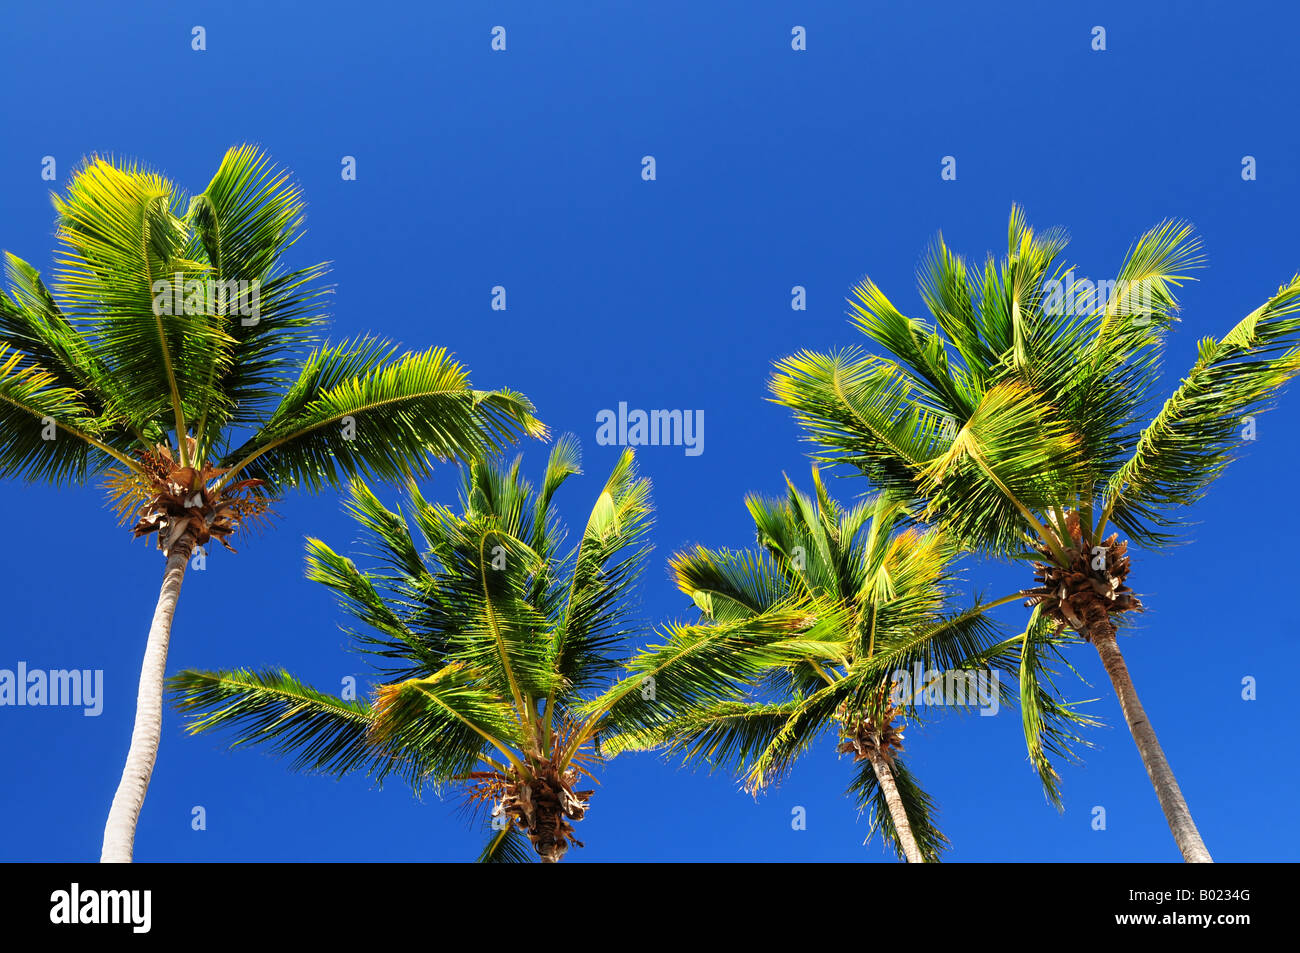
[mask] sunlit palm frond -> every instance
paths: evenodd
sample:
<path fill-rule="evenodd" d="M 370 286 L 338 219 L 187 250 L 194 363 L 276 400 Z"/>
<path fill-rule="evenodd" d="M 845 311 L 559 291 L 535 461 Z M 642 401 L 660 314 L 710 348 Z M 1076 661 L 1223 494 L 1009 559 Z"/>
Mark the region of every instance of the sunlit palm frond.
<path fill-rule="evenodd" d="M 231 671 L 203 672 L 186 670 L 168 680 L 169 691 L 176 708 L 191 717 L 186 729 L 193 734 L 220 728 L 234 733 L 233 746 L 266 745 L 279 754 L 291 756 L 293 769 L 339 775 L 360 771 L 381 780 L 394 771 L 415 786 L 435 767 L 424 759 L 422 750 L 405 746 L 400 739 L 388 738 L 377 744 L 372 736 L 376 712 L 362 701 L 346 701 L 311 688 L 284 671 Z"/>
<path fill-rule="evenodd" d="M 314 491 L 348 478 L 371 476 L 391 480 L 427 474 L 432 459 L 471 461 L 500 447 L 521 433 L 539 436 L 546 434 L 526 400 L 509 392 L 472 391 L 466 371 L 441 348 L 394 358 L 395 348 L 379 340 L 367 339 L 320 349 L 308 358 L 298 379 L 262 428 L 221 462 L 235 474 L 262 479 L 274 486 L 297 486 Z"/>
<path fill-rule="evenodd" d="M 1296 277 L 1219 340 L 1208 338 L 1201 340 L 1195 364 L 1152 421 L 1140 432 L 1129 457 L 1112 474 L 1104 487 L 1104 512 L 1135 541 L 1155 544 L 1169 537 L 1160 530 L 1178 524 L 1177 511 L 1198 501 L 1243 445 L 1250 418 L 1262 412 L 1281 389 L 1300 371 L 1300 276 Z"/>

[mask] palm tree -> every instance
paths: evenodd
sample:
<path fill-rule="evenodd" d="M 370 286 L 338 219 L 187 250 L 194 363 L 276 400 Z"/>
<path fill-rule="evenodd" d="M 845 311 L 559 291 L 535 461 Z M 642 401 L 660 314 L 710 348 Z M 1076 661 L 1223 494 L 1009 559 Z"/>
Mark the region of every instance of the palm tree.
<path fill-rule="evenodd" d="M 32 266 L 9 254 L 5 260 L 12 294 L 0 294 L 0 474 L 63 487 L 102 477 L 119 515 L 137 537 L 155 535 L 167 563 L 146 646 L 130 748 L 105 829 L 102 861 L 130 862 L 135 828 L 154 766 L 161 728 L 163 679 L 172 621 L 186 564 L 195 549 L 268 517 L 269 503 L 289 488 L 319 489 L 368 472 L 385 478 L 426 472 L 433 458 L 472 458 L 524 433 L 544 435 L 528 401 L 516 393 L 474 391 L 465 369 L 441 349 L 395 355 L 395 347 L 370 337 L 333 345 L 320 342 L 323 264 L 290 270 L 283 257 L 301 233 L 303 203 L 299 189 L 258 150 L 248 146 L 228 150 L 205 191 L 188 199 L 172 181 L 139 167 L 92 157 L 74 174 L 64 195 L 54 197 L 60 246 L 52 291 Z"/>
<path fill-rule="evenodd" d="M 363 770 L 380 781 L 395 770 L 418 791 L 427 783 L 457 786 L 473 806 L 491 806 L 493 832 L 481 861 L 527 860 L 530 847 L 543 862 L 558 862 L 576 840 L 573 825 L 585 816 L 593 791 L 575 789 L 598 758 L 596 737 L 605 713 L 582 713 L 583 699 L 619 665 L 621 645 L 637 632 L 630 596 L 649 550 L 645 542 L 651 519 L 649 482 L 636 476 L 632 451 L 623 452 L 599 495 L 576 547 L 563 553 L 564 531 L 554 512 L 553 497 L 560 486 L 579 470 L 579 445 L 566 435 L 555 444 L 538 490 L 520 476 L 520 463 L 476 462 L 465 469 L 459 512 L 426 501 L 411 483 L 412 519 L 423 537 L 418 544 L 404 514 L 387 510 L 364 484 L 354 482 L 348 507 L 371 544 L 378 568 L 364 571 L 318 540 L 309 540 L 308 576 L 332 588 L 344 608 L 373 632 L 355 635 L 360 646 L 389 661 L 372 700 L 344 701 L 309 688 L 284 671 L 184 671 L 170 681 L 178 708 L 193 715 L 189 730 L 232 729 L 239 744 L 264 743 L 294 758 L 294 767 L 340 775 Z"/>
<path fill-rule="evenodd" d="M 840 753 L 851 753 L 859 768 L 849 790 L 899 856 L 910 862 L 936 862 L 948 842 L 935 823 L 935 804 L 900 758 L 904 720 L 919 722 L 927 701 L 967 708 L 1017 696 L 999 676 L 1019 680 L 1017 639 L 1003 639 L 981 603 L 958 610 L 952 589 L 956 551 L 941 531 L 917 529 L 898 500 L 882 496 L 844 509 L 830 497 L 814 467 L 814 498 L 790 484 L 783 501 L 751 496 L 745 501 L 757 528 L 758 548 L 740 552 L 693 547 L 670 560 L 676 582 L 702 612 L 705 623 L 682 628 L 671 641 L 642 655 L 633 666 L 639 676 L 660 675 L 660 666 L 678 657 L 707 649 L 721 635 L 735 640 L 735 628 L 783 609 L 819 619 L 819 636 L 786 643 L 784 650 L 746 659 L 747 645 L 735 651 L 736 678 L 721 685 L 703 662 L 664 698 L 673 713 L 651 730 L 608 738 L 607 750 L 658 747 L 710 765 L 744 770 L 747 787 L 755 793 L 778 781 L 824 732 L 834 732 Z M 1050 795 L 1056 798 L 1056 779 L 1042 746 L 1068 756 L 1076 725 L 1092 723 L 1052 695 L 1043 663 L 1024 675 L 1028 711 L 1037 720 L 1038 768 Z M 1046 660 L 1054 649 L 1049 635 L 1038 633 L 1037 659 Z"/>
<path fill-rule="evenodd" d="M 1074 631 L 1098 650 L 1178 846 L 1189 863 L 1211 859 L 1140 701 L 1116 640 L 1118 623 L 1142 605 L 1129 586 L 1128 541 L 1153 549 L 1172 543 L 1179 510 L 1198 501 L 1234 455 L 1243 416 L 1258 413 L 1300 368 L 1300 276 L 1294 277 L 1220 339 L 1202 339 L 1195 364 L 1161 406 L 1153 401 L 1166 334 L 1176 317 L 1175 291 L 1200 262 L 1198 242 L 1187 225 L 1168 221 L 1143 234 L 1122 262 L 1113 293 L 1102 294 L 1067 270 L 1061 258 L 1067 240 L 1059 230 L 1036 236 L 1019 208 L 1012 208 L 1008 257 L 973 270 L 938 238 L 919 273 L 920 291 L 935 323 L 906 318 L 869 279 L 854 289 L 853 321 L 881 353 L 852 348 L 829 354 L 801 352 L 778 363 L 771 385 L 776 402 L 791 408 L 824 459 L 851 464 L 882 488 L 901 493 L 972 551 L 1033 562 L 1036 585 L 1025 590 L 1033 627 Z"/>

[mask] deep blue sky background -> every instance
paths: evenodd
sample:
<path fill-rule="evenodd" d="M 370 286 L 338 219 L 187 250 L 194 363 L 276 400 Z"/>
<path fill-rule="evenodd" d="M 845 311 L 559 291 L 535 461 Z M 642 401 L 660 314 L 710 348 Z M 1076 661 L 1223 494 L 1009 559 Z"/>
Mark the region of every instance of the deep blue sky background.
<path fill-rule="evenodd" d="M 921 311 L 912 272 L 935 231 L 972 256 L 1003 252 L 1010 203 L 1023 202 L 1035 226 L 1067 225 L 1080 274 L 1111 278 L 1129 242 L 1162 217 L 1190 218 L 1203 236 L 1210 265 L 1184 294 L 1184 322 L 1169 351 L 1170 384 L 1191 361 L 1197 337 L 1224 332 L 1300 267 L 1295 220 L 1300 187 L 1292 6 L 1227 3 L 658 3 L 257 3 L 7 4 L 0 16 L 0 245 L 50 272 L 53 218 L 40 158 L 57 157 L 60 187 L 85 153 L 134 156 L 199 192 L 229 144 L 257 141 L 301 180 L 310 209 L 295 261 L 333 260 L 335 338 L 373 330 L 415 348 L 445 344 L 470 365 L 477 385 L 524 390 L 553 430 L 581 435 L 588 470 L 559 500 L 571 526 L 579 526 L 618 451 L 594 445 L 596 411 L 618 405 L 705 410 L 705 453 L 646 447 L 640 465 L 655 482 L 657 550 L 642 589 L 647 620 L 689 615 L 666 576 L 665 557 L 688 543 L 748 545 L 745 492 L 779 492 L 783 470 L 807 484 L 807 462 L 792 420 L 764 398 L 769 364 L 794 350 L 855 344 L 843 298 L 869 272 L 906 312 Z M 1285 498 L 1300 463 L 1300 392 L 1260 421 L 1258 440 L 1197 510 L 1192 546 L 1135 559 L 1134 582 L 1151 608 L 1122 647 L 1210 850 L 1219 861 L 1299 859 L 1292 680 L 1297 658 L 1294 553 L 1300 517 Z M 4 483 L 2 668 L 104 668 L 109 700 L 98 719 L 72 709 L 0 708 L 0 860 L 94 860 L 129 738 L 140 658 L 162 568 L 160 554 L 115 526 L 98 490 L 53 491 Z M 228 752 L 219 736 L 187 737 L 171 710 L 137 838 L 138 860 L 464 860 L 483 842 L 451 802 L 416 801 L 406 788 L 298 775 L 262 751 Z M 1073 656 L 1107 722 L 1084 766 L 1064 769 L 1066 813 L 1048 806 L 1025 759 L 1017 716 L 950 718 L 907 734 L 911 767 L 940 801 L 953 861 L 1176 860 L 1178 855 L 1094 652 Z M 782 787 L 755 802 L 727 776 L 688 772 L 650 756 L 621 758 L 607 769 L 572 860 L 889 860 L 842 793 L 852 771 L 828 738 Z M 305 534 L 350 551 L 355 534 L 334 495 L 285 501 L 278 529 L 186 577 L 168 670 L 284 664 L 327 691 L 366 666 L 347 646 L 329 593 L 302 578 Z M 1027 581 L 1003 568 L 971 564 L 970 586 L 999 594 Z M 443 468 L 425 493 L 451 502 L 457 476 Z M 358 181 L 340 180 L 340 156 L 357 156 Z M 490 311 L 489 290 L 506 285 L 509 311 Z M 941 156 L 957 156 L 958 181 L 940 181 Z M 490 29 L 508 28 L 508 52 L 490 52 Z M 794 284 L 808 287 L 808 311 L 789 309 Z M 208 51 L 190 51 L 190 28 L 206 26 Z M 642 155 L 657 157 L 658 181 L 640 180 Z M 808 28 L 808 51 L 789 49 L 794 24 Z M 1245 154 L 1258 157 L 1258 182 L 1239 177 Z M 1090 29 L 1106 26 L 1109 50 L 1092 52 Z M 1259 678 L 1259 700 L 1240 700 L 1245 675 Z M 206 807 L 208 830 L 190 830 L 192 806 Z M 547 450 L 531 445 L 524 461 L 536 475 Z M 833 484 L 841 498 L 865 491 L 860 479 Z M 1107 808 L 1107 831 L 1090 829 L 1093 806 Z M 791 830 L 792 807 L 807 808 L 807 831 Z"/>

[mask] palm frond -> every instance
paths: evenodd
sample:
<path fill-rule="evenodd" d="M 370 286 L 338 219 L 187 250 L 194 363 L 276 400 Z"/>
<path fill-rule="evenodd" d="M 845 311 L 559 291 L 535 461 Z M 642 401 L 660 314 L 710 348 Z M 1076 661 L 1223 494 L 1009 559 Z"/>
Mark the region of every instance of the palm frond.
<path fill-rule="evenodd" d="M 207 188 L 191 200 L 186 220 L 193 232 L 192 253 L 208 263 L 208 278 L 230 291 L 245 295 L 211 317 L 225 333 L 218 341 L 219 352 L 212 368 L 213 386 L 222 398 L 201 407 L 198 429 L 214 439 L 226 425 L 252 426 L 273 409 L 275 396 L 293 381 L 286 372 L 305 357 L 324 318 L 320 309 L 326 290 L 317 283 L 327 270 L 323 263 L 291 270 L 284 265 L 284 255 L 302 234 L 304 204 L 300 188 L 257 147 L 245 145 L 228 149 Z"/>
<path fill-rule="evenodd" d="M 1078 748 L 1093 746 L 1080 732 L 1103 725 L 1100 721 L 1085 712 L 1081 707 L 1096 699 L 1069 701 L 1057 685 L 1058 666 L 1078 675 L 1060 654 L 1068 641 L 1055 632 L 1052 624 L 1035 608 L 1024 633 L 990 648 L 981 659 L 1003 677 L 999 685 L 1004 699 L 1019 706 L 1029 760 L 1041 783 L 1046 797 L 1058 810 L 1063 809 L 1060 779 L 1054 763 L 1080 763 Z"/>
<path fill-rule="evenodd" d="M 21 353 L 0 344 L 0 476 L 45 481 L 57 485 L 83 482 L 91 475 L 101 473 L 115 461 L 130 470 L 137 469 L 136 463 L 99 438 L 105 436 L 102 423 L 82 401 L 79 391 L 59 384 L 56 377 L 35 365 Z"/>
<path fill-rule="evenodd" d="M 387 480 L 426 475 L 432 459 L 474 460 L 520 435 L 544 436 L 545 428 L 532 416 L 532 406 L 519 395 L 506 391 L 485 392 L 472 390 L 465 369 L 441 349 L 406 354 L 393 360 L 395 348 L 378 340 L 368 339 L 319 349 L 308 358 L 299 377 L 269 419 L 244 445 L 227 454 L 221 465 L 231 467 L 231 473 L 264 480 L 275 486 L 298 486 L 314 491 L 348 478 L 371 476 Z"/>
<path fill-rule="evenodd" d="M 665 726 L 690 711 L 718 702 L 743 701 L 752 685 L 772 669 L 794 664 L 818 652 L 831 659 L 839 656 L 841 645 L 832 639 L 843 629 L 843 611 L 830 603 L 814 605 L 783 605 L 743 620 L 695 625 L 670 624 L 664 628 L 665 642 L 647 647 L 628 664 L 628 674 L 600 696 L 578 708 L 584 718 L 597 720 L 603 733 L 626 738 L 627 744 L 653 747 L 663 741 Z"/>
<path fill-rule="evenodd" d="M 650 549 L 647 540 L 652 523 L 651 482 L 638 476 L 631 450 L 622 452 L 594 505 L 573 558 L 567 595 L 551 640 L 552 663 L 564 683 L 563 701 L 576 697 L 614 669 L 614 655 L 640 627 L 632 614 L 634 606 L 630 596 L 643 571 Z"/>
<path fill-rule="evenodd" d="M 691 597 L 696 606 L 708 617 L 720 621 L 732 621 L 769 610 L 789 597 L 789 587 L 765 552 L 711 550 L 699 545 L 692 549 L 674 554 L 669 561 L 670 570 L 679 589 Z"/>
<path fill-rule="evenodd" d="M 418 752 L 434 784 L 443 784 L 471 770 L 488 748 L 494 748 L 508 758 L 513 757 L 510 746 L 519 746 L 523 741 L 521 727 L 514 713 L 482 675 L 465 666 L 453 662 L 430 677 L 380 685 L 377 691 L 369 740 L 375 745 L 392 745 L 401 749 Z"/>
<path fill-rule="evenodd" d="M 721 769 L 742 774 L 758 755 L 769 746 L 799 704 L 798 700 L 773 703 L 730 701 L 708 703 L 692 709 L 666 723 L 659 733 L 660 744 L 647 746 L 645 735 L 635 733 L 626 735 L 617 733 L 602 737 L 601 750 L 608 758 L 628 750 L 649 750 L 654 747 L 661 747 L 666 754 L 679 756 L 690 762 L 704 762 L 711 769 Z"/>
<path fill-rule="evenodd" d="M 497 863 L 528 864 L 536 862 L 536 855 L 531 844 L 525 835 L 518 831 L 512 824 L 494 832 L 475 862 L 482 863 Z"/>
<path fill-rule="evenodd" d="M 232 747 L 257 744 L 269 746 L 277 754 L 290 755 L 294 770 L 320 772 L 339 776 L 360 770 L 381 781 L 394 770 L 415 787 L 433 768 L 418 748 L 409 748 L 395 738 L 376 744 L 370 735 L 375 723 L 375 712 L 362 701 L 345 701 L 305 685 L 285 670 L 256 672 L 245 670 L 206 672 L 186 670 L 168 679 L 168 690 L 177 709 L 191 716 L 186 729 L 193 734 L 215 730 L 230 730 L 235 736 Z"/>
<path fill-rule="evenodd" d="M 863 693 L 865 682 L 863 676 L 852 672 L 845 677 L 833 681 L 805 698 L 801 698 L 775 734 L 750 765 L 746 780 L 748 787 L 756 791 L 775 785 L 788 774 L 795 762 L 827 731 L 837 726 L 837 714 L 850 699 Z"/>
<path fill-rule="evenodd" d="M 181 434 L 203 405 L 222 400 L 207 372 L 220 360 L 224 332 L 212 321 L 204 300 L 195 306 L 191 296 L 206 276 L 206 264 L 188 258 L 188 231 L 174 210 L 185 199 L 168 179 L 135 166 L 120 167 L 95 157 L 72 177 L 65 194 L 53 196 L 59 219 L 57 234 L 63 246 L 54 288 L 71 323 L 89 337 L 121 388 L 121 405 L 138 423 L 166 416 Z"/>
<path fill-rule="evenodd" d="M 1111 475 L 1104 492 L 1105 505 L 1115 523 L 1138 542 L 1152 543 L 1167 538 L 1160 529 L 1177 524 L 1173 511 L 1197 502 L 1236 454 L 1246 416 L 1261 413 L 1278 391 L 1300 371 L 1300 317 L 1300 279 L 1298 275 L 1221 339 L 1202 339 L 1195 364 L 1149 425 L 1139 435 L 1130 457 Z"/>

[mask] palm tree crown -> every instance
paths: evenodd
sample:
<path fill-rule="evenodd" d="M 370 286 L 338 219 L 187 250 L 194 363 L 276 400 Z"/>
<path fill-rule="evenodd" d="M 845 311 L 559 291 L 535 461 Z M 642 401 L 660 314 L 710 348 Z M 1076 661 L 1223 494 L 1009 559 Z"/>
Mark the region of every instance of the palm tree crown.
<path fill-rule="evenodd" d="M 850 348 L 834 353 L 801 352 L 780 362 L 771 384 L 775 401 L 791 408 L 826 460 L 854 465 L 878 485 L 919 503 L 967 548 L 1000 556 L 1031 556 L 1039 545 L 1064 562 L 1072 545 L 1068 513 L 1083 517 L 1073 544 L 1101 545 L 1111 522 L 1141 546 L 1167 544 L 1179 509 L 1198 500 L 1238 447 L 1240 417 L 1259 411 L 1300 368 L 1300 276 L 1295 277 L 1220 340 L 1202 339 L 1196 365 L 1153 416 L 1153 397 L 1165 340 L 1178 312 L 1173 292 L 1200 262 L 1199 245 L 1187 225 L 1166 222 L 1143 235 L 1123 260 L 1111 295 L 1090 293 L 1061 258 L 1067 241 L 1059 230 L 1037 236 L 1017 207 L 1010 218 L 1008 256 L 977 271 L 937 239 L 917 278 L 933 324 L 904 316 L 870 279 L 854 288 L 852 319 L 879 353 Z"/>
<path fill-rule="evenodd" d="M 383 478 L 425 473 L 432 458 L 472 458 L 522 433 L 544 434 L 526 399 L 508 391 L 473 391 L 466 371 L 441 348 L 395 357 L 396 347 L 371 337 L 332 345 L 321 342 L 324 264 L 289 269 L 283 256 L 301 235 L 303 204 L 300 190 L 259 151 L 249 146 L 229 150 L 206 190 L 190 199 L 171 181 L 138 167 L 94 158 L 74 175 L 64 195 L 54 197 L 61 248 L 52 292 L 33 267 L 10 254 L 5 258 L 12 293 L 0 297 L 0 474 L 65 485 L 107 473 L 122 513 L 133 516 L 171 483 L 216 496 L 242 479 L 255 479 L 269 496 L 289 487 L 318 489 L 367 472 Z"/>
<path fill-rule="evenodd" d="M 830 497 L 815 467 L 813 497 L 789 484 L 785 499 L 747 498 L 760 546 L 748 551 L 712 550 L 699 546 L 674 556 L 672 567 L 677 584 L 703 612 L 704 624 L 680 628 L 669 642 L 642 655 L 634 667 L 650 672 L 680 656 L 730 642 L 733 650 L 724 665 L 736 676 L 723 685 L 700 663 L 696 684 L 677 685 L 665 702 L 676 701 L 671 718 L 649 731 L 610 741 L 628 747 L 658 746 L 713 766 L 744 770 L 748 787 L 756 792 L 776 782 L 823 733 L 834 732 L 841 752 L 852 754 L 859 767 L 849 790 L 899 856 L 914 861 L 936 861 L 948 842 L 936 824 L 935 806 L 901 758 L 903 722 L 924 720 L 926 692 L 935 699 L 935 683 L 960 683 L 960 691 L 940 701 L 964 709 L 1017 696 L 1019 640 L 1003 638 L 981 603 L 958 609 L 954 587 L 956 549 L 942 531 L 918 528 L 898 499 L 881 496 L 844 509 Z M 1050 635 L 1040 633 L 1036 666 L 1025 677 L 1040 772 L 1053 797 L 1057 783 L 1045 751 L 1069 755 L 1077 724 L 1089 722 L 1051 692 L 1043 663 L 1053 652 Z M 744 629 L 781 611 L 804 614 L 818 625 L 775 644 Z M 995 695 L 981 699 L 976 686 Z"/>
<path fill-rule="evenodd" d="M 347 702 L 315 691 L 285 672 L 182 672 L 172 682 L 180 708 L 195 714 L 190 730 L 233 728 L 240 743 L 265 743 L 294 756 L 296 767 L 338 774 L 364 770 L 381 780 L 395 770 L 415 787 L 459 785 L 474 804 L 490 805 L 494 831 L 482 860 L 514 860 L 526 858 L 528 841 L 542 861 L 557 862 L 576 840 L 573 825 L 585 815 L 593 791 L 576 788 L 594 760 L 604 713 L 583 713 L 582 705 L 619 665 L 622 646 L 638 631 L 630 595 L 645 562 L 650 515 L 649 482 L 636 476 L 631 450 L 623 452 L 597 500 L 576 547 L 564 551 L 564 531 L 553 509 L 554 493 L 580 468 L 577 442 L 566 436 L 556 442 L 539 488 L 526 481 L 515 463 L 477 462 L 465 468 L 459 512 L 425 500 L 411 483 L 411 517 L 386 509 L 363 483 L 353 484 L 349 508 L 371 544 L 377 568 L 364 571 L 317 539 L 309 541 L 308 576 L 334 589 L 344 608 L 368 629 L 354 634 L 362 647 L 384 661 L 374 699 Z"/>

